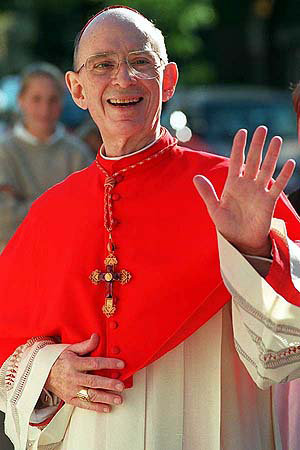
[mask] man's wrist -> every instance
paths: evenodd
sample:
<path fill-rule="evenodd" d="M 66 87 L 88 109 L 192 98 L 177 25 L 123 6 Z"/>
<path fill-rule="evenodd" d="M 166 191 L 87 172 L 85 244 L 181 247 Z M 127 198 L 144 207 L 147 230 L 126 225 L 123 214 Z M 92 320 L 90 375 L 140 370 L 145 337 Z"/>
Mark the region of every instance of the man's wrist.
<path fill-rule="evenodd" d="M 270 236 L 268 236 L 267 241 L 263 246 L 259 247 L 245 246 L 237 245 L 233 243 L 232 244 L 239 252 L 250 257 L 258 257 L 272 259 L 272 242 Z"/>

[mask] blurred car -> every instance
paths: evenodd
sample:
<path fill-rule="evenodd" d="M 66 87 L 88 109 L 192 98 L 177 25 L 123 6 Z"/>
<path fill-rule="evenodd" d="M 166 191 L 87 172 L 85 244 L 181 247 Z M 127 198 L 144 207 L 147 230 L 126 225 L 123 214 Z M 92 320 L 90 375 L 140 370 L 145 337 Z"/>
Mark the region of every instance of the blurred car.
<path fill-rule="evenodd" d="M 238 129 L 247 128 L 250 137 L 258 125 L 266 125 L 269 129 L 267 145 L 273 135 L 280 135 L 284 140 L 282 151 L 278 165 L 279 169 L 288 158 L 295 158 L 300 167 L 300 149 L 297 138 L 296 121 L 296 116 L 293 110 L 290 92 L 249 86 L 213 86 L 190 89 L 183 89 L 176 91 L 175 95 L 164 106 L 162 117 L 162 123 L 186 146 L 195 149 L 214 152 L 227 157 L 230 153 L 233 137 Z M 286 190 L 287 193 L 300 185 L 300 169 L 297 169 Z"/>

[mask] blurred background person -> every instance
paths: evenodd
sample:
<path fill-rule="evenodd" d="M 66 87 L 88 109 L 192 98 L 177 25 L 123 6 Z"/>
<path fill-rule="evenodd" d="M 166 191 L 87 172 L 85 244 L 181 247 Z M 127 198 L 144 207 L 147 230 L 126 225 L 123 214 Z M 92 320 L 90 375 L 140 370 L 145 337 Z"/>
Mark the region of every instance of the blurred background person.
<path fill-rule="evenodd" d="M 274 387 L 274 392 L 276 415 L 278 416 L 279 426 L 282 442 L 282 450 L 298 450 L 300 447 L 299 422 L 300 412 L 300 379 L 297 379 L 290 382 L 281 384 Z M 292 100 L 294 109 L 296 113 L 298 141 L 298 151 L 299 153 L 300 135 L 300 80 L 294 88 L 292 94 Z M 300 214 L 300 187 L 288 195 L 289 200 L 298 214 Z M 300 186 L 300 179 L 298 184 Z"/>
<path fill-rule="evenodd" d="M 292 98 L 294 109 L 296 113 L 297 119 L 298 144 L 300 144 L 300 82 L 298 82 L 294 89 L 292 94 Z M 294 191 L 288 196 L 289 200 L 299 215 L 300 213 L 300 188 L 299 188 Z M 300 184 L 300 179 L 299 181 L 299 186 Z"/>
<path fill-rule="evenodd" d="M 69 133 L 59 121 L 62 107 L 62 101 L 65 90 L 63 75 L 58 68 L 48 63 L 42 63 L 31 64 L 25 70 L 22 77 L 18 98 L 21 119 L 0 138 L 0 251 L 1 251 L 27 213 L 33 201 L 47 189 L 73 172 L 86 166 L 93 160 L 93 154 L 86 145 L 78 137 Z"/>

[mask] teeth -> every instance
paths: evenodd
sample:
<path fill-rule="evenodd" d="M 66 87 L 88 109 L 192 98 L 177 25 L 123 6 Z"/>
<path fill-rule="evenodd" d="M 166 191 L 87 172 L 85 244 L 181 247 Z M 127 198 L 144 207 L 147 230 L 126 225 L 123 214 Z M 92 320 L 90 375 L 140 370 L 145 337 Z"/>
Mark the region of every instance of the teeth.
<path fill-rule="evenodd" d="M 109 102 L 113 104 L 121 104 L 136 103 L 140 101 L 140 97 L 135 97 L 137 98 L 125 99 L 110 99 Z"/>

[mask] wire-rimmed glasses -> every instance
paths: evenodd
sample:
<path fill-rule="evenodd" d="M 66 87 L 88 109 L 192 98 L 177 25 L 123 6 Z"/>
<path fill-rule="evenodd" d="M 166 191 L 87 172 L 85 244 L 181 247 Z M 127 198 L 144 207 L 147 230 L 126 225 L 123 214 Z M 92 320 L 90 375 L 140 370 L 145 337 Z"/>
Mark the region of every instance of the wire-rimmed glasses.
<path fill-rule="evenodd" d="M 101 53 L 89 56 L 84 64 L 83 63 L 76 72 L 78 73 L 84 67 L 85 67 L 89 75 L 95 77 L 103 77 L 112 78 L 118 73 L 120 65 L 123 62 L 127 63 L 129 72 L 134 76 L 141 79 L 153 79 L 158 77 L 160 73 L 160 69 L 164 67 L 165 64 L 158 54 L 153 51 L 141 50 L 143 51 L 135 51 L 129 52 L 126 58 L 121 58 L 117 53 L 109 52 Z"/>

